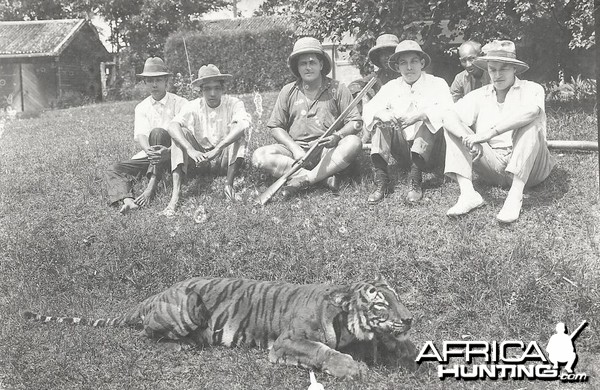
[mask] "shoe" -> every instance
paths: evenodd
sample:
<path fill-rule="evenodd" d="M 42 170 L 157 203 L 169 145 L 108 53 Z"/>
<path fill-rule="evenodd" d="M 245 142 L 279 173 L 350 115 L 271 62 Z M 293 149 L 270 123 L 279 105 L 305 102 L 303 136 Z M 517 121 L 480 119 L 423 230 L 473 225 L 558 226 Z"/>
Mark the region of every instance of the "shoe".
<path fill-rule="evenodd" d="M 422 186 L 422 172 L 416 165 L 412 165 L 412 167 L 409 176 L 409 187 L 410 189 L 406 197 L 406 201 L 410 203 L 415 203 L 422 199 L 423 195 Z"/>
<path fill-rule="evenodd" d="M 508 224 L 515 222 L 519 218 L 520 212 L 522 206 L 523 196 L 517 199 L 511 199 L 507 198 L 502 208 L 498 214 L 497 214 L 496 218 L 499 222 Z"/>
<path fill-rule="evenodd" d="M 341 183 L 341 178 L 336 174 L 331 176 L 326 179 L 326 184 L 327 188 L 331 190 L 334 194 L 338 194 L 340 189 Z"/>
<path fill-rule="evenodd" d="M 389 192 L 389 187 L 390 183 L 389 176 L 387 169 L 374 168 L 374 174 L 375 190 L 368 196 L 367 203 L 371 205 L 377 204 L 381 202 Z"/>
<path fill-rule="evenodd" d="M 451 217 L 458 216 L 466 214 L 471 211 L 484 205 L 485 202 L 479 193 L 475 191 L 472 195 L 461 195 L 458 200 L 456 204 L 448 210 L 446 214 Z"/>

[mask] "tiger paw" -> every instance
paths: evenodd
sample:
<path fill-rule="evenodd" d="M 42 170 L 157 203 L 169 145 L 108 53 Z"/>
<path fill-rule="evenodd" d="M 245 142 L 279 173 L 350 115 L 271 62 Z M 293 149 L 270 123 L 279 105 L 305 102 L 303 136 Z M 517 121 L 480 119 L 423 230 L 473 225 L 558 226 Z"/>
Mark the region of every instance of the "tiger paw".
<path fill-rule="evenodd" d="M 347 379 L 361 379 L 366 374 L 367 368 L 366 363 L 355 361 L 350 355 L 338 353 L 338 354 L 332 356 L 323 363 L 322 370 L 336 377 Z"/>

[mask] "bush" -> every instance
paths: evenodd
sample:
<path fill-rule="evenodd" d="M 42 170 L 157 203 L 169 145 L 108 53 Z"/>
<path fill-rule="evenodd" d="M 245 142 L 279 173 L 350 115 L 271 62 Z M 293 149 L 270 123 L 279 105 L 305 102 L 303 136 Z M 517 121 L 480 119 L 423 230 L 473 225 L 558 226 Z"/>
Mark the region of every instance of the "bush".
<path fill-rule="evenodd" d="M 572 77 L 570 82 L 565 83 L 551 82 L 546 84 L 546 92 L 547 90 L 546 99 L 548 101 L 554 101 L 569 102 L 574 101 L 579 102 L 592 101 L 596 99 L 596 81 L 592 79 L 585 79 L 578 75 L 576 79 Z"/>
<path fill-rule="evenodd" d="M 551 82 L 544 84 L 546 92 L 546 102 L 547 108 L 555 110 L 563 109 L 572 110 L 576 110 L 593 111 L 596 104 L 596 80 L 583 78 L 579 74 L 576 79 L 572 77 L 570 82 Z"/>
<path fill-rule="evenodd" d="M 149 88 L 145 85 L 143 81 L 137 80 L 125 79 L 122 84 L 119 90 L 118 98 L 122 100 L 142 100 L 148 96 L 149 96 Z"/>
<path fill-rule="evenodd" d="M 215 64 L 221 72 L 233 74 L 234 78 L 229 87 L 229 92 L 238 94 L 256 91 L 266 91 L 277 90 L 294 79 L 287 66 L 287 58 L 293 47 L 296 37 L 291 31 L 283 28 L 274 28 L 269 30 L 259 31 L 224 31 L 218 36 L 208 35 L 201 33 L 177 33 L 170 36 L 165 45 L 165 59 L 174 73 L 185 74 L 184 78 L 190 81 L 196 78 L 199 67 L 210 63 Z M 184 43 L 184 37 L 188 53 L 192 74 L 190 75 Z"/>

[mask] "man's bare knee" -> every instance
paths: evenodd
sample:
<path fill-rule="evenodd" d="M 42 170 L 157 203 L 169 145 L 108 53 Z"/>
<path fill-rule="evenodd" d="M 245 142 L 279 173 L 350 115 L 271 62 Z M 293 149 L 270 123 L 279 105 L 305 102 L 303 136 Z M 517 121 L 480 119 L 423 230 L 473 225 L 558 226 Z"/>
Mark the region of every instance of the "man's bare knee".
<path fill-rule="evenodd" d="M 259 169 L 264 169 L 267 164 L 267 162 L 266 164 L 268 152 L 267 154 L 262 148 L 258 148 L 260 149 L 255 150 L 252 156 L 252 165 Z"/>
<path fill-rule="evenodd" d="M 353 157 L 358 155 L 362 150 L 362 141 L 358 136 L 354 135 L 348 135 L 342 139 L 338 145 L 338 148 L 343 152 L 345 156 Z"/>

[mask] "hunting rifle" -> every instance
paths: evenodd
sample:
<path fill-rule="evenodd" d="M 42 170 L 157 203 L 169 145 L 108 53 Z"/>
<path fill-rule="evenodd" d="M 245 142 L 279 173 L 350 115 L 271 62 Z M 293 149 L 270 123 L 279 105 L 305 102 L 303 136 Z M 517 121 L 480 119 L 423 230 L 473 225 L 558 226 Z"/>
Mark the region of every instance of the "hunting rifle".
<path fill-rule="evenodd" d="M 573 340 L 576 336 L 577 338 L 578 333 L 588 324 L 587 320 L 584 320 L 574 332 L 573 331 L 569 337 Z"/>
<path fill-rule="evenodd" d="M 277 180 L 261 194 L 258 197 L 258 201 L 262 206 L 271 199 L 275 194 L 287 181 L 290 177 L 306 164 L 310 159 L 317 148 L 321 140 L 331 135 L 344 120 L 355 106 L 361 101 L 364 96 L 373 86 L 378 79 L 374 76 L 354 98 L 350 103 L 328 128 L 312 145 L 306 152 L 304 156 L 294 162 L 288 171 Z"/>

